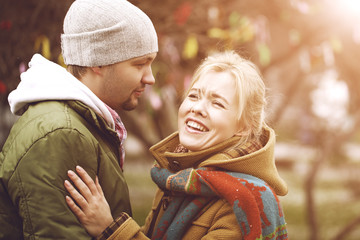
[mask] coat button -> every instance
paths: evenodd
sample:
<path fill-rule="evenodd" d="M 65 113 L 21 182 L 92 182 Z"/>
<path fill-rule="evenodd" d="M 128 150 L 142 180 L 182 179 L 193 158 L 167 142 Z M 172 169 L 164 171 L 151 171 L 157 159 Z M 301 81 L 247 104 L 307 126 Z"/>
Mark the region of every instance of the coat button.
<path fill-rule="evenodd" d="M 174 162 L 173 160 L 171 166 L 172 170 L 173 170 L 177 171 L 181 169 L 181 166 L 179 162 L 174 160 Z"/>

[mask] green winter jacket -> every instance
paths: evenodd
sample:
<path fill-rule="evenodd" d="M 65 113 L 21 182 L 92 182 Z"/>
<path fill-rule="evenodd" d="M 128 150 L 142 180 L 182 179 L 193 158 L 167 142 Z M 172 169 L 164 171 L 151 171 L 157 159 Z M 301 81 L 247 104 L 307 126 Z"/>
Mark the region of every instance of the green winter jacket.
<path fill-rule="evenodd" d="M 91 239 L 91 238 L 68 207 L 65 201 L 66 191 L 63 184 L 68 177 L 66 172 L 70 169 L 74 170 L 76 165 L 82 166 L 93 178 L 97 175 L 113 214 L 114 218 L 124 211 L 131 214 L 128 189 L 123 173 L 119 165 L 119 140 L 115 131 L 109 128 L 103 118 L 98 115 L 86 105 L 78 101 L 44 101 L 36 103 L 31 103 L 25 112 L 14 125 L 0 155 L 0 239 Z"/>

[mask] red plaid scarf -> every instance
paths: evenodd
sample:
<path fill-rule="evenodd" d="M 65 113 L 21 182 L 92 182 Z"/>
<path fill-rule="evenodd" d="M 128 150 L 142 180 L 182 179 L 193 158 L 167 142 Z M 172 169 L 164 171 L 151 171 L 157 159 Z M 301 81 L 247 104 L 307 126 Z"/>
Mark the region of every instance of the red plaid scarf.
<path fill-rule="evenodd" d="M 120 150 L 120 158 L 119 163 L 122 170 L 125 158 L 124 142 L 127 136 L 127 132 L 123 123 L 122 122 L 120 117 L 117 112 L 105 104 L 105 105 L 111 114 L 112 117 L 114 121 L 115 127 L 115 131 L 116 131 L 120 141 L 119 152 Z"/>

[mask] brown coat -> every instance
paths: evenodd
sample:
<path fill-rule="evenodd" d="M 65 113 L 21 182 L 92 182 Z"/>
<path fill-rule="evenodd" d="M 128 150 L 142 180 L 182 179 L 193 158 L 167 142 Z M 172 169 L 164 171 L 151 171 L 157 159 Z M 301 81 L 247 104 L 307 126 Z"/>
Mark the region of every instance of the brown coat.
<path fill-rule="evenodd" d="M 288 192 L 286 184 L 280 177 L 275 166 L 274 153 L 275 135 L 273 130 L 265 127 L 262 139 L 264 148 L 241 157 L 232 157 L 238 155 L 234 149 L 238 141 L 238 137 L 234 137 L 209 149 L 203 151 L 177 154 L 172 152 L 178 144 L 178 134 L 174 133 L 162 141 L 152 147 L 150 150 L 161 167 L 176 171 L 190 167 L 217 167 L 235 172 L 239 172 L 253 175 L 266 181 L 274 190 L 279 195 L 284 195 Z M 214 198 L 201 212 L 194 220 L 182 239 L 241 239 L 241 232 L 234 213 L 229 203 L 225 199 Z M 149 214 L 143 227 L 139 227 L 131 217 L 125 221 L 114 233 L 109 239 L 149 239 L 143 234 L 152 231 L 150 224 L 154 216 L 157 216 L 155 226 L 166 208 L 166 202 L 171 200 L 170 197 L 163 198 L 164 193 L 159 189 L 154 199 L 152 210 Z M 159 212 L 157 215 L 155 210 L 159 207 Z"/>

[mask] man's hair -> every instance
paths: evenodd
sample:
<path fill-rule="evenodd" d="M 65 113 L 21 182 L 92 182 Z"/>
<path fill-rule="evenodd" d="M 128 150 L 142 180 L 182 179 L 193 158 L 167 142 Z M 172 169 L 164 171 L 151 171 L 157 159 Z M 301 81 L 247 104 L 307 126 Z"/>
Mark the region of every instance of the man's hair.
<path fill-rule="evenodd" d="M 88 67 L 79 66 L 75 65 L 68 65 L 67 68 L 68 71 L 75 77 L 80 80 L 81 80 L 83 76 L 84 76 L 87 71 Z"/>

